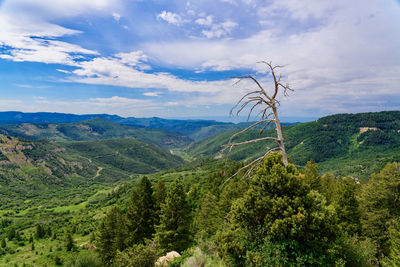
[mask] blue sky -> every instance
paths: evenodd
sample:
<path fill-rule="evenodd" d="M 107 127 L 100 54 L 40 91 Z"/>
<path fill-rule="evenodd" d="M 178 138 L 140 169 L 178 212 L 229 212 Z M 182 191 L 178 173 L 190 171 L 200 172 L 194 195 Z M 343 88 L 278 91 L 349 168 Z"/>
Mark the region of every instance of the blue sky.
<path fill-rule="evenodd" d="M 81 114 L 104 113 L 141 117 L 207 117 L 228 115 L 230 108 L 242 94 L 254 88 L 253 84 L 244 81 L 234 86 L 235 81 L 227 77 L 253 73 L 268 89 L 272 86 L 266 67 L 256 62 L 265 60 L 278 64 L 288 64 L 280 72 L 295 91 L 288 97 L 280 96 L 282 115 L 288 117 L 318 117 L 332 113 L 400 110 L 400 8 L 398 0 L 355 0 L 351 1 L 289 0 L 225 0 L 201 1 L 145 0 L 1 0 L 0 8 L 0 110 L 64 112 Z"/>

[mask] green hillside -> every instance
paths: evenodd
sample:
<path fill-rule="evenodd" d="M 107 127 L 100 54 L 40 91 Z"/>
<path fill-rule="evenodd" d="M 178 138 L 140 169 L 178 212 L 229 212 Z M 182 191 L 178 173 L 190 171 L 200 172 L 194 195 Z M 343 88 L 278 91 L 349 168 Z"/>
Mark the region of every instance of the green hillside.
<path fill-rule="evenodd" d="M 28 123 L 8 125 L 4 125 L 0 126 L 0 134 L 11 136 L 21 137 L 32 140 L 36 140 L 44 138 L 54 141 L 75 141 L 92 140 L 113 139 L 132 138 L 164 147 L 175 147 L 182 146 L 189 143 L 191 139 L 181 134 L 168 132 L 158 129 L 147 129 L 124 125 L 104 119 L 99 118 L 85 121 L 71 123 L 49 124 L 51 123 L 32 124 Z"/>
<path fill-rule="evenodd" d="M 83 201 L 87 196 L 97 190 L 131 178 L 137 174 L 145 174 L 178 167 L 183 164 L 183 160 L 155 146 L 133 139 L 89 141 L 58 143 L 46 141 L 28 141 L 12 137 L 0 135 L 0 209 L 5 210 L 18 208 L 17 210 L 23 209 L 41 203 L 47 207 L 79 202 Z M 54 201 L 49 201 L 54 197 Z"/>
<path fill-rule="evenodd" d="M 340 114 L 324 117 L 316 121 L 288 126 L 284 131 L 285 144 L 291 160 L 297 165 L 304 166 L 307 161 L 312 159 L 318 163 L 322 172 L 333 172 L 339 175 L 350 175 L 367 177 L 373 172 L 383 168 L 386 162 L 395 161 L 400 159 L 398 152 L 400 147 L 400 111 L 352 114 Z M 274 144 L 270 142 L 257 143 L 245 146 L 233 148 L 230 153 L 221 154 L 221 146 L 227 143 L 230 137 L 235 132 L 226 132 L 208 139 L 194 143 L 188 146 L 185 152 L 194 157 L 207 157 L 220 158 L 224 156 L 236 160 L 247 160 L 259 156 Z M 234 141 L 242 141 L 258 137 L 258 130 L 248 132 Z M 261 136 L 267 136 L 276 134 L 270 129 Z"/>

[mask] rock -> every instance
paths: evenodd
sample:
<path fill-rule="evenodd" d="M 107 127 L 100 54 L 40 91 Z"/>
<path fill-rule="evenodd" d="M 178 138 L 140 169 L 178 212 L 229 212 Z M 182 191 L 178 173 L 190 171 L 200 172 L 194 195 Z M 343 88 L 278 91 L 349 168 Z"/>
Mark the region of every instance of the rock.
<path fill-rule="evenodd" d="M 173 259 L 181 256 L 178 252 L 174 251 L 173 251 L 166 253 L 166 256 L 161 256 L 163 257 L 158 258 L 155 264 L 155 266 L 160 267 L 167 267 L 169 262 L 173 260 Z"/>

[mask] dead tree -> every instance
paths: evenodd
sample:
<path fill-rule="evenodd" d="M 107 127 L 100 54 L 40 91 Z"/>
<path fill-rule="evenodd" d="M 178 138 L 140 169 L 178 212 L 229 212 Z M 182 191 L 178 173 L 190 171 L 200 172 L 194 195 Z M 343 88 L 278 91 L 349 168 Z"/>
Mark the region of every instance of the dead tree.
<path fill-rule="evenodd" d="M 233 147 L 243 145 L 269 140 L 274 141 L 278 146 L 270 149 L 262 156 L 253 160 L 248 164 L 238 170 L 233 176 L 235 176 L 245 169 L 248 169 L 245 175 L 249 175 L 257 164 L 263 162 L 264 158 L 270 153 L 274 151 L 280 151 L 284 165 L 287 166 L 288 161 L 283 140 L 282 129 L 277 110 L 280 103 L 276 98 L 280 90 L 283 90 L 283 94 L 287 97 L 288 90 L 293 91 L 288 84 L 284 85 L 281 81 L 281 74 L 277 77 L 275 70 L 285 66 L 277 65 L 273 66 L 271 62 L 262 61 L 258 63 L 266 64 L 268 67 L 273 80 L 273 92 L 270 96 L 257 79 L 250 75 L 235 77 L 231 77 L 239 79 L 236 83 L 237 83 L 244 79 L 251 79 L 259 89 L 248 93 L 243 96 L 230 111 L 230 115 L 233 115 L 235 108 L 237 117 L 246 107 L 250 108 L 247 118 L 247 122 L 249 120 L 251 115 L 256 108 L 261 108 L 261 110 L 256 117 L 260 116 L 259 120 L 248 127 L 232 135 L 228 143 L 224 147 L 230 151 Z M 256 126 L 264 125 L 259 132 L 259 137 L 269 125 L 274 124 L 277 137 L 262 137 L 242 142 L 232 143 L 234 138 L 248 131 Z"/>

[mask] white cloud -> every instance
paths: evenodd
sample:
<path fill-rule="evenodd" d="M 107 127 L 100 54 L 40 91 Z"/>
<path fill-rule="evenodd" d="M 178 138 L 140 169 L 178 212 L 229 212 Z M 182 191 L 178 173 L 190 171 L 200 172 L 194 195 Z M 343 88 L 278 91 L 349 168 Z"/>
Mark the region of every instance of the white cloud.
<path fill-rule="evenodd" d="M 213 38 L 218 38 L 229 35 L 232 31 L 232 30 L 238 26 L 238 24 L 237 23 L 230 20 L 225 20 L 224 22 L 220 23 L 213 23 L 213 18 L 211 15 L 205 16 L 207 17 L 197 19 L 195 22 L 199 25 L 206 27 L 207 29 L 202 30 L 202 34 L 208 38 L 210 39 Z"/>
<path fill-rule="evenodd" d="M 169 23 L 170 24 L 179 25 L 182 21 L 182 20 L 181 16 L 175 13 L 170 12 L 166 11 L 162 11 L 161 13 L 156 16 L 158 17 L 156 18 L 161 19 Z"/>
<path fill-rule="evenodd" d="M 330 113 L 381 109 L 391 109 L 393 100 L 399 105 L 400 93 L 398 85 L 400 84 L 400 54 L 397 49 L 400 45 L 400 35 L 393 34 L 400 32 L 400 5 L 394 1 L 387 1 L 385 5 L 376 0 L 370 0 L 367 6 L 364 1 L 354 1 L 350 4 L 346 1 L 325 2 L 321 1 L 308 1 L 304 2 L 288 1 L 274 1 L 270 13 L 258 14 L 264 20 L 272 14 L 285 16 L 287 23 L 297 24 L 309 20 L 319 20 L 314 26 L 289 32 L 284 29 L 275 21 L 267 20 L 266 29 L 246 37 L 218 40 L 194 40 L 143 44 L 142 48 L 149 56 L 157 58 L 164 62 L 174 62 L 175 66 L 182 68 L 221 70 L 231 70 L 245 68 L 265 73 L 266 69 L 262 64 L 254 64 L 261 60 L 270 60 L 278 64 L 289 64 L 281 71 L 296 90 L 289 99 L 285 100 L 288 104 L 283 107 L 300 112 L 309 109 Z M 221 29 L 206 30 L 202 32 L 209 38 L 217 38 L 222 35 Z M 227 23 L 225 27 L 236 27 Z M 379 101 L 386 103 L 383 108 Z M 262 10 L 268 10 L 268 4 Z M 375 100 L 376 106 L 372 108 Z M 214 98 L 214 94 L 208 98 Z"/>
<path fill-rule="evenodd" d="M 159 96 L 160 93 L 156 92 L 147 92 L 143 93 L 143 95 L 152 97 L 156 97 Z"/>
<path fill-rule="evenodd" d="M 73 72 L 66 70 L 60 69 L 55 69 L 58 71 L 66 74 L 70 74 Z"/>
<path fill-rule="evenodd" d="M 80 57 L 80 54 L 87 54 L 96 55 L 98 52 L 83 48 L 81 46 L 72 44 L 62 41 L 57 41 L 56 38 L 69 35 L 80 34 L 81 32 L 76 30 L 70 29 L 44 21 L 42 18 L 36 17 L 31 14 L 25 14 L 21 11 L 14 13 L 6 9 L 8 2 L 6 1 L 0 12 L 0 45 L 6 47 L 0 53 L 0 58 L 11 60 L 19 62 L 25 61 L 49 63 L 56 63 L 72 65 L 75 59 Z"/>
<path fill-rule="evenodd" d="M 210 15 L 204 18 L 200 18 L 194 21 L 199 25 L 206 26 L 211 26 L 213 22 L 213 17 Z"/>
<path fill-rule="evenodd" d="M 148 60 L 148 57 L 143 53 L 144 52 L 140 50 L 138 51 L 134 51 L 127 53 L 119 53 L 114 56 L 117 58 L 119 58 L 122 63 L 132 66 L 137 66 L 143 62 Z"/>
<path fill-rule="evenodd" d="M 149 103 L 151 103 L 147 100 L 135 99 L 122 97 L 116 96 L 112 96 L 114 97 L 106 98 L 90 98 L 89 100 L 91 105 L 92 104 L 103 106 L 111 106 L 132 105 L 132 104 L 136 105 L 140 104 L 145 105 Z"/>
<path fill-rule="evenodd" d="M 113 17 L 115 21 L 119 22 L 121 17 L 121 15 L 115 12 L 112 13 L 112 17 Z"/>

